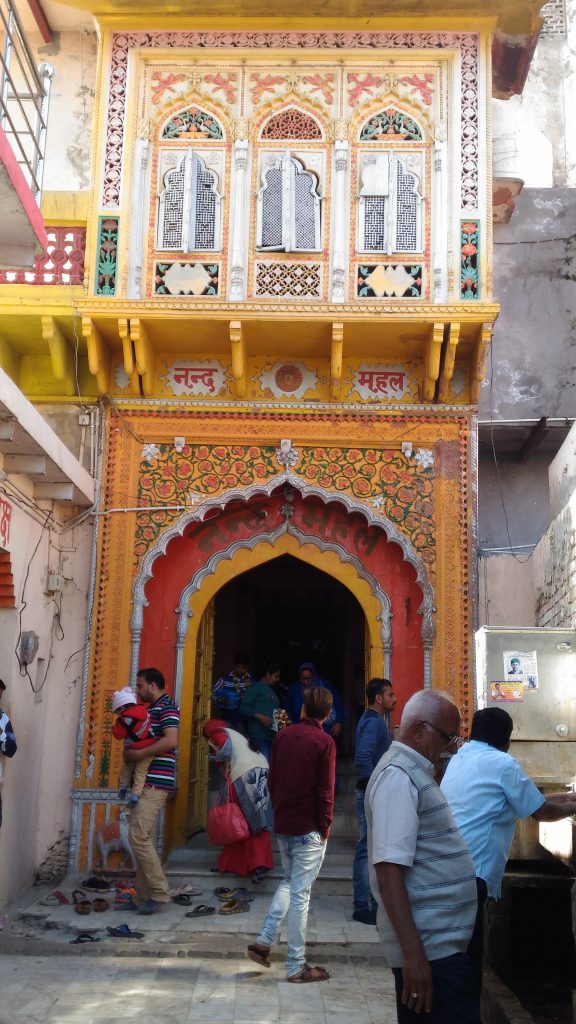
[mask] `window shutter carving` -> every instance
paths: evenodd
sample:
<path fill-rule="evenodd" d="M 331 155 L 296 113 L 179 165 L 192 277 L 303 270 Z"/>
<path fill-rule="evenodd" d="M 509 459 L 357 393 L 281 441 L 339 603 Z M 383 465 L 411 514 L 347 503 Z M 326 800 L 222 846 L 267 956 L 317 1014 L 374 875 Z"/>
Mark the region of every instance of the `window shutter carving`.
<path fill-rule="evenodd" d="M 316 174 L 306 170 L 300 161 L 286 153 L 274 166 L 264 173 L 264 184 L 258 195 L 258 248 L 279 251 L 318 251 L 320 247 L 320 208 L 321 200 L 317 190 L 318 184 Z"/>
<path fill-rule="evenodd" d="M 390 152 L 380 154 L 375 161 L 365 166 L 362 172 L 358 211 L 359 251 L 364 252 L 377 252 L 389 254 L 396 252 L 419 252 L 422 248 L 422 198 L 418 191 L 418 177 L 407 169 L 401 157 Z"/>
<path fill-rule="evenodd" d="M 217 189 L 217 175 L 206 168 L 202 160 L 190 149 L 177 167 L 165 176 L 165 187 L 159 198 L 157 249 L 183 252 L 213 250 L 220 248 L 220 228 L 221 198 Z"/>

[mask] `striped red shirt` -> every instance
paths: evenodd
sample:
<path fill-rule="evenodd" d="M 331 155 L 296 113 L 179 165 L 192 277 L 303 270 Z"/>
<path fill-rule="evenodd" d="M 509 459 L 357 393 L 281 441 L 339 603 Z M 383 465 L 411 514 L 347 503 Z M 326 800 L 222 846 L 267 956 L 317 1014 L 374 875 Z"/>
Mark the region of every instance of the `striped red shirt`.
<path fill-rule="evenodd" d="M 148 769 L 146 777 L 146 785 L 169 790 L 175 789 L 176 747 L 154 757 Z M 170 728 L 179 728 L 180 712 L 168 695 L 165 694 L 149 707 L 149 712 L 152 722 L 152 730 L 154 737 L 158 739 L 163 736 L 166 730 Z"/>

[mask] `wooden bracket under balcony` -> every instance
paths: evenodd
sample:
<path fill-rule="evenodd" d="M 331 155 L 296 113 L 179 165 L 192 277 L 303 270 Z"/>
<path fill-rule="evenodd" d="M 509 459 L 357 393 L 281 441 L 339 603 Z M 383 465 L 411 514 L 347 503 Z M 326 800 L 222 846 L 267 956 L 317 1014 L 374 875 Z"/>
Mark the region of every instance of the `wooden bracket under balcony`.
<path fill-rule="evenodd" d="M 130 335 L 134 348 L 135 369 L 141 379 L 143 396 L 148 397 L 153 396 L 154 390 L 155 351 L 146 326 L 140 318 L 130 318 Z"/>
<path fill-rule="evenodd" d="M 437 322 L 431 326 L 425 352 L 424 361 L 423 398 L 424 402 L 433 402 L 435 397 L 436 385 L 439 376 L 441 356 L 444 334 L 444 323 Z"/>
<path fill-rule="evenodd" d="M 341 397 L 342 367 L 343 363 L 344 323 L 332 323 L 331 355 L 330 388 L 330 399 L 333 401 L 339 401 Z"/>
<path fill-rule="evenodd" d="M 480 326 L 474 348 L 471 371 L 471 401 L 476 404 L 479 399 L 480 389 L 486 373 L 486 364 L 491 342 L 493 325 L 490 323 L 485 323 Z"/>
<path fill-rule="evenodd" d="M 92 318 L 88 317 L 82 317 L 82 334 L 86 338 L 89 370 L 96 379 L 99 394 L 108 394 L 110 389 L 111 365 L 111 354 L 106 342 Z"/>
<path fill-rule="evenodd" d="M 56 380 L 63 383 L 66 395 L 71 396 L 77 393 L 76 374 L 72 350 L 69 342 L 58 324 L 52 316 L 42 315 L 41 320 L 41 330 L 43 339 L 48 342 L 51 359 L 52 371 Z"/>
<path fill-rule="evenodd" d="M 246 393 L 247 385 L 247 369 L 246 346 L 244 334 L 241 321 L 230 321 L 229 326 L 229 334 L 231 346 L 231 364 L 235 393 L 238 398 L 244 398 Z"/>
<path fill-rule="evenodd" d="M 444 349 L 438 389 L 438 402 L 446 402 L 449 388 L 454 372 L 456 355 L 460 334 L 460 323 L 450 323 L 448 326 L 448 338 Z"/>

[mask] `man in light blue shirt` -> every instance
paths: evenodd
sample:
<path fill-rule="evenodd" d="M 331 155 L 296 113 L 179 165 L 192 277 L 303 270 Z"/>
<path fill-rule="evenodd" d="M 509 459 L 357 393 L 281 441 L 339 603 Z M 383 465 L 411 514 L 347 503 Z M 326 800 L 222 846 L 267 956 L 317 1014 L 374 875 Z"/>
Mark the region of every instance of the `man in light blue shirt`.
<path fill-rule="evenodd" d="M 470 739 L 450 761 L 441 785 L 457 825 L 467 844 L 475 864 L 478 892 L 478 912 L 475 929 L 468 952 L 472 960 L 478 994 L 482 983 L 483 923 L 484 904 L 488 897 L 499 898 L 501 891 L 501 884 L 517 820 L 530 816 L 539 821 L 554 821 L 576 813 L 576 797 L 573 793 L 552 795 L 545 798 L 514 757 L 507 753 L 513 728 L 512 718 L 504 709 L 491 707 L 477 711 L 473 719 Z"/>

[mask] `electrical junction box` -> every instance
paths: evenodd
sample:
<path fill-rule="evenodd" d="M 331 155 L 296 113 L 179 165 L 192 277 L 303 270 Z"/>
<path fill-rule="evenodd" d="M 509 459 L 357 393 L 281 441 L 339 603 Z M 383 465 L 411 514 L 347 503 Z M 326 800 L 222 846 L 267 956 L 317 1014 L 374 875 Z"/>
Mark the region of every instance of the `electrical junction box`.
<path fill-rule="evenodd" d="M 47 578 L 46 593 L 50 594 L 55 593 L 62 592 L 64 588 L 64 579 L 62 575 L 55 573 L 49 573 Z"/>

